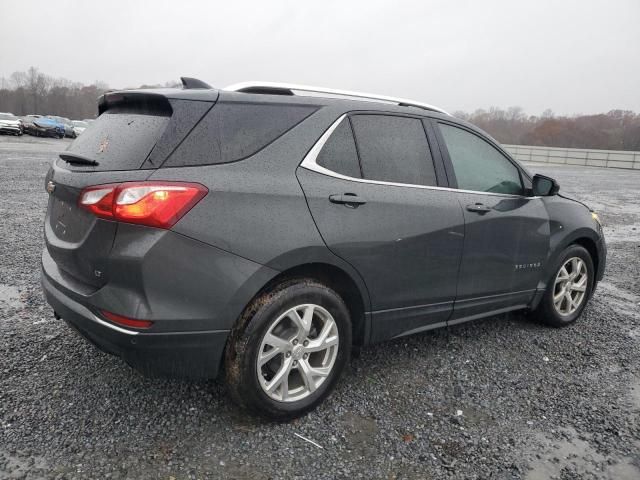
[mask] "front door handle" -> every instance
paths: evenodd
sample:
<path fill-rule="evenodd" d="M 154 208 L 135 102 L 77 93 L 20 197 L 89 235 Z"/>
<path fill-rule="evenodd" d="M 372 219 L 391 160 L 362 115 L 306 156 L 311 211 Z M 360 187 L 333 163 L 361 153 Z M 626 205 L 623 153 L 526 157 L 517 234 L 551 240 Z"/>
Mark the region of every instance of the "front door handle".
<path fill-rule="evenodd" d="M 477 203 L 473 204 L 466 205 L 466 209 L 471 212 L 476 212 L 482 214 L 486 213 L 492 210 L 492 208 L 485 205 L 481 203 Z"/>
<path fill-rule="evenodd" d="M 361 205 L 366 204 L 366 200 L 352 193 L 346 193 L 342 194 L 334 194 L 329 196 L 330 203 L 342 204 L 350 208 L 356 208 Z"/>

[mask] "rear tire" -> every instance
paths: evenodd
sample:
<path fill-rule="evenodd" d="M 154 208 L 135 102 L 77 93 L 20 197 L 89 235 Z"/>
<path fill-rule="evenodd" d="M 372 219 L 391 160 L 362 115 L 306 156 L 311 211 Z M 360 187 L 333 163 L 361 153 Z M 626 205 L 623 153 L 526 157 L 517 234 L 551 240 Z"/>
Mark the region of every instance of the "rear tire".
<path fill-rule="evenodd" d="M 237 404 L 258 415 L 275 420 L 286 420 L 300 416 L 314 408 L 328 396 L 335 386 L 349 359 L 351 346 L 351 324 L 347 307 L 341 297 L 328 287 L 310 279 L 293 279 L 285 282 L 256 298 L 247 307 L 231 332 L 225 353 L 226 382 L 231 396 Z"/>
<path fill-rule="evenodd" d="M 532 316 L 543 323 L 555 327 L 563 327 L 571 324 L 579 318 L 587 304 L 593 289 L 595 272 L 592 258 L 586 249 L 578 245 L 570 245 L 561 253 L 551 278 L 549 279 L 545 293 L 537 308 L 532 312 Z"/>

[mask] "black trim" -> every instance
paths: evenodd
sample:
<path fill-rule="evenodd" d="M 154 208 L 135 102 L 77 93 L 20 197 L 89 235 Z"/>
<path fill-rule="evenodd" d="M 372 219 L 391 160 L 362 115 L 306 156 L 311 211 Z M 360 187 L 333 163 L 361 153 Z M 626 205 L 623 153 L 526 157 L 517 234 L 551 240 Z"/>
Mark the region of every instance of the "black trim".
<path fill-rule="evenodd" d="M 425 131 L 430 148 L 434 165 L 435 167 L 438 186 L 442 187 L 451 188 L 447 174 L 442 153 L 440 150 L 436 134 L 430 119 L 423 117 L 421 120 Z"/>
<path fill-rule="evenodd" d="M 433 119 L 428 119 L 435 134 L 444 167 L 448 180 L 449 188 L 457 189 L 458 187 L 457 179 L 451 162 L 448 150 L 440 129 L 437 124 L 439 120 Z"/>
<path fill-rule="evenodd" d="M 350 115 L 346 115 L 346 119 L 349 125 L 349 126 L 355 146 L 358 163 L 360 174 L 360 178 L 364 180 L 360 151 L 357 139 L 354 132 L 353 126 Z M 327 140 L 328 141 L 333 135 L 333 131 Z M 320 151 L 324 150 L 324 144 L 322 148 Z M 338 128 L 339 126 L 341 124 L 338 124 Z M 316 161 L 317 163 L 317 158 Z"/>
<path fill-rule="evenodd" d="M 369 312 L 371 316 L 371 343 L 387 340 L 447 326 L 451 326 L 516 310 L 525 309 L 533 305 L 540 290 L 535 289 L 504 293 L 436 303 L 391 309 L 380 310 Z"/>
<path fill-rule="evenodd" d="M 453 312 L 449 320 L 450 325 L 465 321 L 501 313 L 504 311 L 525 308 L 530 304 L 534 296 L 536 289 L 502 293 L 455 300 Z"/>
<path fill-rule="evenodd" d="M 452 314 L 454 301 L 448 301 L 431 304 L 376 311 L 371 312 L 371 342 L 373 343 L 414 333 L 440 327 L 445 326 L 448 319 Z"/>
<path fill-rule="evenodd" d="M 488 311 L 483 312 L 459 318 L 451 319 L 447 322 L 447 326 L 452 326 L 469 322 L 475 320 L 489 317 L 513 311 L 522 310 L 527 308 L 528 304 L 520 304 Z"/>

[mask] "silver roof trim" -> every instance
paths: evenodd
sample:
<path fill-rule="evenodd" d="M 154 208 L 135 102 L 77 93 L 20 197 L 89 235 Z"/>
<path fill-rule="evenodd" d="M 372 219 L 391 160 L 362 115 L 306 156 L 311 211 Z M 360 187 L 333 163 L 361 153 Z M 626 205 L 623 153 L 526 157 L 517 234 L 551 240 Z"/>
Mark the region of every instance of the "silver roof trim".
<path fill-rule="evenodd" d="M 285 83 L 271 82 L 250 81 L 238 83 L 225 87 L 225 90 L 229 91 L 242 92 L 247 90 L 264 88 L 265 90 L 272 89 L 280 89 L 294 91 L 333 95 L 368 100 L 386 102 L 403 106 L 411 106 L 441 113 L 451 116 L 448 112 L 438 107 L 428 104 L 407 99 L 386 96 L 353 91 L 342 90 L 311 86 Z"/>

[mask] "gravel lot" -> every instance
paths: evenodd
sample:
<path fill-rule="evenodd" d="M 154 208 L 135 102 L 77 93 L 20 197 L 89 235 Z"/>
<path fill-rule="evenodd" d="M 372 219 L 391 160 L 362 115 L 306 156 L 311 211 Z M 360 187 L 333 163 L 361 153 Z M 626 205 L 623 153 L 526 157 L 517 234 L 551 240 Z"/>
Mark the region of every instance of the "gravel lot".
<path fill-rule="evenodd" d="M 295 422 L 271 424 L 247 416 L 233 407 L 220 383 L 145 379 L 118 359 L 100 352 L 54 318 L 39 288 L 39 261 L 42 245 L 42 225 L 47 198 L 42 181 L 51 159 L 67 145 L 65 140 L 0 137 L 0 478 L 233 478 L 237 479 L 308 478 L 415 479 L 435 478 L 557 479 L 640 479 L 640 377 L 638 351 L 640 339 L 640 171 L 540 165 L 529 168 L 558 178 L 563 191 L 585 201 L 602 214 L 609 245 L 607 274 L 580 322 L 560 331 L 533 323 L 520 314 L 502 316 L 370 347 L 354 360 L 335 393 L 318 410 Z M 296 435 L 318 442 L 320 449 Z"/>

